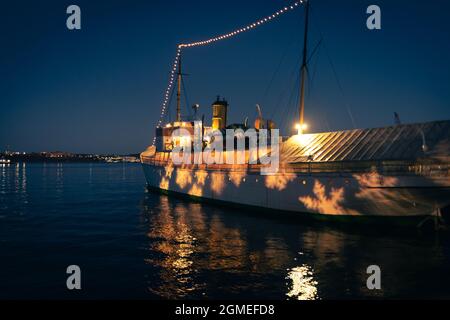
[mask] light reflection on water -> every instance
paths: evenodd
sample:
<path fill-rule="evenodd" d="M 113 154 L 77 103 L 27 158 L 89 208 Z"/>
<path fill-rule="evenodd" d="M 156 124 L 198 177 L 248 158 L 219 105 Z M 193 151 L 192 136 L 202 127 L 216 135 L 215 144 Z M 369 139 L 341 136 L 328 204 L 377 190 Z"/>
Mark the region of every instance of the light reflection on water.
<path fill-rule="evenodd" d="M 68 264 L 78 263 L 86 273 L 85 287 L 82 298 L 149 298 L 286 299 L 290 300 L 368 298 L 425 298 L 450 296 L 450 244 L 447 236 L 425 237 L 414 233 L 405 235 L 398 232 L 383 234 L 374 228 L 345 230 L 319 225 L 310 225 L 284 218 L 263 216 L 237 209 L 231 209 L 190 202 L 144 191 L 145 182 L 140 165 L 104 164 L 13 164 L 0 167 L 0 257 L 0 297 L 17 298 L 70 298 L 60 278 Z M 366 288 L 366 268 L 372 264 L 380 265 L 382 272 L 382 291 L 371 291 Z M 29 271 L 29 265 L 34 265 L 34 272 Z"/>
<path fill-rule="evenodd" d="M 159 267 L 160 284 L 156 286 L 154 282 L 149 283 L 148 291 L 160 296 L 173 298 L 200 297 L 209 296 L 208 292 L 216 281 L 222 287 L 221 279 L 210 279 L 203 274 L 218 274 L 222 277 L 235 277 L 242 280 L 235 283 L 228 283 L 229 287 L 221 288 L 227 296 L 248 289 L 250 294 L 257 296 L 259 290 L 264 290 L 265 283 L 252 282 L 252 278 L 257 279 L 279 277 L 277 290 L 284 290 L 288 297 L 302 299 L 317 299 L 316 281 L 312 280 L 312 270 L 306 264 L 296 267 L 293 253 L 282 237 L 271 235 L 248 234 L 249 230 L 243 230 L 233 222 L 230 227 L 225 224 L 220 214 L 207 215 L 202 204 L 183 202 L 161 195 L 159 207 L 148 207 L 144 201 L 143 210 L 145 215 L 149 215 L 149 231 L 147 235 L 150 240 L 149 257 L 144 260 L 150 265 Z M 290 279 L 291 283 L 283 284 L 282 279 Z M 285 266 L 293 266 L 289 271 Z"/>
<path fill-rule="evenodd" d="M 291 281 L 290 290 L 287 294 L 288 298 L 293 298 L 299 300 L 315 300 L 318 298 L 317 293 L 317 286 L 318 282 L 314 280 L 314 275 L 309 266 L 305 265 L 293 268 L 290 270 L 286 279 Z"/>
<path fill-rule="evenodd" d="M 427 296 L 446 290 L 440 285 L 441 278 L 433 280 L 428 279 L 430 270 L 438 270 L 448 283 L 450 278 L 444 272 L 449 256 L 448 243 L 420 237 L 416 234 L 396 235 L 377 233 L 375 229 L 346 231 L 328 227 L 310 226 L 284 219 L 274 219 L 203 204 L 188 202 L 171 197 L 149 193 L 142 207 L 142 215 L 148 218 L 147 223 L 149 244 L 146 263 L 157 267 L 156 272 L 148 283 L 148 290 L 156 295 L 168 298 L 265 298 L 299 300 L 394 297 Z M 366 268 L 372 264 L 378 264 L 382 269 L 384 282 L 396 285 L 383 285 L 381 291 L 372 291 L 366 288 Z M 410 283 L 419 283 L 428 289 L 427 293 L 416 291 Z"/>

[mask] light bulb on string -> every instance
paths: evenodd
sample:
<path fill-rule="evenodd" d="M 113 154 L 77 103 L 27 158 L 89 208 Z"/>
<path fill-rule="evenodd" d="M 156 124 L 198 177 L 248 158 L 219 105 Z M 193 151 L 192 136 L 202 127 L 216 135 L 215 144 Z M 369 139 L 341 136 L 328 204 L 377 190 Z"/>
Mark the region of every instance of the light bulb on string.
<path fill-rule="evenodd" d="M 175 74 L 181 54 L 183 48 L 187 48 L 207 45 L 215 42 L 233 37 L 241 33 L 251 30 L 268 22 L 291 10 L 293 10 L 301 4 L 305 2 L 304 0 L 298 0 L 292 5 L 288 7 L 283 8 L 271 15 L 270 15 L 244 27 L 228 33 L 213 37 L 209 39 L 186 44 L 178 44 L 176 56 L 172 65 L 171 76 L 167 87 L 166 94 L 166 98 L 172 89 L 174 80 L 173 74 Z M 165 114 L 166 105 L 167 103 L 165 99 L 162 105 L 162 110 L 160 118 L 158 122 L 158 129 Z M 153 139 L 153 146 L 156 140 L 156 135 Z"/>

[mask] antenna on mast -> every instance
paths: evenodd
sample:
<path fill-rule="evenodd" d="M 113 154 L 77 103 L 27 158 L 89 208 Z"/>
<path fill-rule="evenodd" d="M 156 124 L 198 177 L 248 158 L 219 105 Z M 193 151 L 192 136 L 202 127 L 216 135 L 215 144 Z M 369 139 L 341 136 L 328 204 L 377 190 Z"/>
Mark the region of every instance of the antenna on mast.
<path fill-rule="evenodd" d="M 299 136 L 306 129 L 306 125 L 304 123 L 304 116 L 305 102 L 304 104 L 305 96 L 305 87 L 307 67 L 307 56 L 308 34 L 308 30 L 309 8 L 309 1 L 311 0 L 306 0 L 305 11 L 305 21 L 304 38 L 303 55 L 303 59 L 301 69 L 301 83 L 300 90 L 299 113 L 299 123 L 297 126 Z"/>

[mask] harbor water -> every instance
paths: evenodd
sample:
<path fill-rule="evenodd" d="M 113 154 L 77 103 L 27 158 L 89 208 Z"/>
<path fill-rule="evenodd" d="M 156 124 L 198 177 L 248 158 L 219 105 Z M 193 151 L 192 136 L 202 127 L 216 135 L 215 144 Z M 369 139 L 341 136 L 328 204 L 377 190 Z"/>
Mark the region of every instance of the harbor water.
<path fill-rule="evenodd" d="M 288 218 L 205 204 L 192 202 L 146 191 L 144 176 L 140 164 L 66 163 L 14 163 L 0 165 L 0 299 L 274 299 L 287 300 L 387 298 L 450 298 L 450 238 L 444 234 L 422 234 L 416 231 L 408 232 L 390 230 L 349 228 L 292 221 Z M 68 290 L 66 268 L 75 264 L 81 268 L 81 290 Z M 366 283 L 369 276 L 366 269 L 372 265 L 380 266 L 381 273 L 381 290 L 369 290 Z"/>

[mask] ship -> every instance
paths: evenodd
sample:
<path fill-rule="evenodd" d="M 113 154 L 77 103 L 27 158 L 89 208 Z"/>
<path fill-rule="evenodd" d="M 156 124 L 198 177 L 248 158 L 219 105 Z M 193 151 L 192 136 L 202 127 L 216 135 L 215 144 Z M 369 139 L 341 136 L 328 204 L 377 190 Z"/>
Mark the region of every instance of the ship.
<path fill-rule="evenodd" d="M 210 141 L 204 138 L 212 131 L 224 133 L 226 129 L 250 129 L 248 121 L 242 124 L 227 124 L 228 101 L 219 97 L 212 104 L 211 126 L 206 126 L 204 118 L 200 121 L 182 121 L 180 103 L 182 78 L 181 56 L 177 65 L 177 99 L 176 120 L 157 127 L 154 143 L 141 153 L 140 157 L 149 190 L 184 196 L 192 199 L 280 214 L 288 213 L 294 216 L 343 221 L 375 221 L 410 222 L 419 226 L 428 221 L 434 221 L 435 225 L 443 224 L 442 212 L 448 210 L 450 203 L 449 151 L 450 147 L 450 120 L 404 124 L 396 117 L 396 123 L 386 127 L 344 130 L 331 132 L 307 133 L 304 121 L 306 72 L 307 65 L 309 1 L 301 1 L 305 9 L 303 56 L 300 77 L 297 134 L 287 137 L 280 137 L 272 143 L 268 142 L 266 154 L 277 153 L 279 161 L 277 171 L 268 173 L 261 170 L 265 165 L 261 163 L 225 164 L 190 162 L 178 164 L 173 161 L 174 147 L 185 144 L 191 149 L 196 127 L 200 126 L 201 140 L 200 158 Z M 252 128 L 257 132 L 274 128 L 274 123 L 263 118 L 258 106 L 259 115 Z M 252 151 L 246 142 L 244 157 L 248 159 Z M 223 149 L 224 157 L 236 157 L 233 153 Z M 174 132 L 182 128 L 185 136 L 174 136 Z"/>

